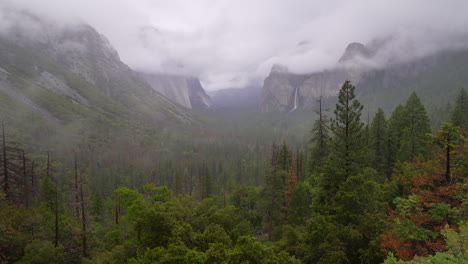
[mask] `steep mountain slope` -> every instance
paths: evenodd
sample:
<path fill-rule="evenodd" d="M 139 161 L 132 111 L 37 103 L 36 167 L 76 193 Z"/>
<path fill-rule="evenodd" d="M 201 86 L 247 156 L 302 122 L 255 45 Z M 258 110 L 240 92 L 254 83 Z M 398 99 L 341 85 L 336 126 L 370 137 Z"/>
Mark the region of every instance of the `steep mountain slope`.
<path fill-rule="evenodd" d="M 298 92 L 299 108 L 306 109 L 313 108 L 316 104 L 316 100 L 321 96 L 325 98 L 335 96 L 338 90 L 345 80 L 349 79 L 357 88 L 356 92 L 362 102 L 366 104 L 373 112 L 378 105 L 389 111 L 402 102 L 414 91 L 419 93 L 423 102 L 438 105 L 444 105 L 451 101 L 456 92 L 462 87 L 468 85 L 468 77 L 464 71 L 468 66 L 468 49 L 448 50 L 438 52 L 427 56 L 412 59 L 392 61 L 391 57 L 384 63 L 376 63 L 383 42 L 374 42 L 368 46 L 358 43 L 351 43 L 342 55 L 336 68 L 309 74 L 295 74 L 288 72 L 285 67 L 274 66 L 264 82 L 260 107 L 261 112 L 287 112 L 293 109 L 296 87 Z"/>
<path fill-rule="evenodd" d="M 175 75 L 148 73 L 140 73 L 142 77 L 146 80 L 153 89 L 164 95 L 171 100 L 187 108 L 192 109 L 201 110 L 206 109 L 212 106 L 212 102 L 210 97 L 206 93 L 199 81 L 198 78 L 179 75 Z"/>
<path fill-rule="evenodd" d="M 14 101 L 16 106 L 40 116 L 50 124 L 62 126 L 84 120 L 108 125 L 120 123 L 137 122 L 158 126 L 165 124 L 189 123 L 194 121 L 192 114 L 152 89 L 146 81 L 121 61 L 117 53 L 105 38 L 88 25 L 73 25 L 60 27 L 27 13 L 19 13 L 22 19 L 4 31 L 0 32 L 0 97 Z M 14 119 L 9 116 L 3 116 L 2 119 Z M 2 104 L 1 111 L 5 110 Z"/>

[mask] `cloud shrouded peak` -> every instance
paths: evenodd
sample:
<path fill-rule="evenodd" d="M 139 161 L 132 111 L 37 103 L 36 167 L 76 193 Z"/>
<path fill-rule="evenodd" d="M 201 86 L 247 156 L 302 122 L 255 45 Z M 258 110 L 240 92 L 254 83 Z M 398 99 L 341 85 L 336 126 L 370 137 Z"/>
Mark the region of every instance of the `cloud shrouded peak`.
<path fill-rule="evenodd" d="M 198 76 L 207 90 L 244 86 L 261 82 L 275 64 L 285 65 L 291 72 L 304 73 L 335 67 L 349 43 L 355 42 L 363 43 L 367 46 L 375 40 L 386 39 L 386 43 L 375 56 L 377 66 L 387 62 L 391 57 L 400 60 L 427 55 L 442 49 L 458 48 L 467 45 L 468 25 L 468 2 L 459 0 L 449 1 L 380 1 L 336 1 L 332 2 L 299 0 L 291 1 L 271 0 L 249 1 L 217 1 L 203 0 L 199 1 L 127 0 L 118 1 L 110 0 L 44 0 L 40 1 L 22 0 L 5 0 L 0 5 L 0 22 L 5 22 L 9 9 L 25 10 L 40 16 L 48 17 L 59 24 L 83 22 L 89 24 L 106 36 L 119 53 L 122 60 L 137 71 L 158 72 Z M 0 23 L 0 30 L 9 25 Z"/>

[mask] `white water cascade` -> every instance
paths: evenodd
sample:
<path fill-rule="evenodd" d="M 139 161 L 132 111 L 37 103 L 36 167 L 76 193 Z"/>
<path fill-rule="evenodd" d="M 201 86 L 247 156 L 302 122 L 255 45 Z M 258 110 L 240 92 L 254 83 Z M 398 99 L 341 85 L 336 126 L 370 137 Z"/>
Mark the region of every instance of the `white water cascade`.
<path fill-rule="evenodd" d="M 295 89 L 294 102 L 293 108 L 288 112 L 292 112 L 296 110 L 298 106 L 298 88 L 296 87 Z"/>

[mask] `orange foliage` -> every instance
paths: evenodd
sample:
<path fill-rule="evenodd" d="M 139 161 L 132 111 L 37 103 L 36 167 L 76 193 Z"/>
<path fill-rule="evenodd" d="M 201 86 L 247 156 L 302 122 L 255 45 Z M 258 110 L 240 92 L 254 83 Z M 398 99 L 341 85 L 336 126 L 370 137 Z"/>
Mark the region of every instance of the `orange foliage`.
<path fill-rule="evenodd" d="M 285 206 L 287 211 L 289 209 L 289 205 L 290 203 L 291 197 L 294 191 L 298 181 L 296 173 L 292 167 L 289 169 L 289 173 L 287 179 L 287 184 L 285 194 L 285 199 L 286 204 Z"/>
<path fill-rule="evenodd" d="M 382 234 L 382 238 L 380 246 L 387 251 L 391 251 L 399 258 L 405 260 L 411 260 L 414 255 L 414 251 L 412 247 L 412 245 L 410 241 L 405 241 L 398 236 L 398 235 L 387 230 Z"/>
<path fill-rule="evenodd" d="M 418 226 L 437 233 L 441 232 L 447 224 L 455 228 L 456 226 L 453 219 L 444 216 L 443 219 L 433 219 L 429 211 L 433 208 L 433 203 L 444 203 L 448 205 L 452 208 L 461 208 L 462 200 L 456 197 L 463 191 L 460 185 L 468 180 L 467 173 L 461 170 L 453 170 L 450 181 L 446 181 L 446 157 L 443 149 L 439 149 L 440 156 L 437 159 L 423 162 L 415 157 L 411 165 L 421 173 L 412 177 L 406 184 L 410 185 L 411 194 L 416 195 L 418 200 L 414 207 L 409 209 L 409 212 L 402 213 L 390 208 L 388 210 L 389 219 L 393 220 L 398 219 L 407 219 Z M 423 256 L 446 250 L 445 241 L 441 235 L 434 239 L 425 241 L 410 239 L 405 240 L 398 232 L 398 229 L 388 229 L 382 235 L 381 246 L 384 250 L 393 252 L 399 258 L 405 260 L 412 260 L 416 255 Z M 468 149 L 468 144 L 465 142 L 453 148 L 452 156 L 454 164 L 451 163 L 452 167 L 457 168 L 456 164 L 461 160 Z M 464 136 L 467 133 L 463 131 Z"/>

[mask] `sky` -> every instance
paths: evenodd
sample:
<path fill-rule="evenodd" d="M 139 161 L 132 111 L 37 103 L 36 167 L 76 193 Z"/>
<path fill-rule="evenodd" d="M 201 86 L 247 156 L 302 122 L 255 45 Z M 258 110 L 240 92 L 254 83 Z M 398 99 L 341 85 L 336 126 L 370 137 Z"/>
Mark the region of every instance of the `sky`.
<path fill-rule="evenodd" d="M 139 71 L 189 75 L 199 77 L 206 91 L 227 88 L 238 88 L 253 85 L 261 85 L 273 65 L 280 64 L 287 66 L 290 71 L 296 73 L 307 73 L 334 68 L 349 42 L 368 43 L 377 39 L 392 39 L 392 43 L 386 51 L 384 57 L 395 56 L 406 58 L 426 55 L 440 50 L 466 45 L 468 32 L 468 0 L 439 1 L 433 0 L 355 0 L 318 1 L 313 0 L 104 0 L 0 0 L 5 4 L 47 17 L 59 23 L 83 22 L 89 24 L 108 38 L 119 54 L 122 60 L 132 68 Z"/>

